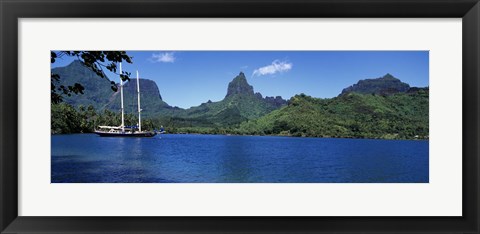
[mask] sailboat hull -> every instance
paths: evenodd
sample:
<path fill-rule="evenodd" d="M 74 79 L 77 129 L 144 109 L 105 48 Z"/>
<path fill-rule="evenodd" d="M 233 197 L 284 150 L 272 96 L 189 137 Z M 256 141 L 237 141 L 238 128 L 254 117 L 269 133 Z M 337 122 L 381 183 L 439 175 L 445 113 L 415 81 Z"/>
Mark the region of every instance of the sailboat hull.
<path fill-rule="evenodd" d="M 101 137 L 154 137 L 156 134 L 156 132 L 138 132 L 132 133 L 124 132 L 126 133 L 109 132 L 95 131 L 95 133 Z"/>

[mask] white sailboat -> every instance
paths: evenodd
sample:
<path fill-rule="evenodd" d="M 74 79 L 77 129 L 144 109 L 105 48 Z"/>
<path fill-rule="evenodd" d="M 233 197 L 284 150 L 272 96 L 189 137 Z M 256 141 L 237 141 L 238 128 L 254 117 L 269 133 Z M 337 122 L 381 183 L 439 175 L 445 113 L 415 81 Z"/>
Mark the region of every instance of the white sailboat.
<path fill-rule="evenodd" d="M 154 131 L 142 131 L 141 124 L 141 112 L 142 110 L 140 104 L 140 89 L 139 74 L 137 69 L 136 74 L 137 85 L 138 107 L 138 126 L 130 127 L 126 127 L 124 123 L 124 114 L 123 91 L 123 82 L 120 75 L 120 84 L 121 106 L 121 126 L 99 126 L 94 132 L 102 137 L 152 137 L 158 134 Z M 120 62 L 119 67 L 120 74 L 122 74 L 122 66 Z"/>

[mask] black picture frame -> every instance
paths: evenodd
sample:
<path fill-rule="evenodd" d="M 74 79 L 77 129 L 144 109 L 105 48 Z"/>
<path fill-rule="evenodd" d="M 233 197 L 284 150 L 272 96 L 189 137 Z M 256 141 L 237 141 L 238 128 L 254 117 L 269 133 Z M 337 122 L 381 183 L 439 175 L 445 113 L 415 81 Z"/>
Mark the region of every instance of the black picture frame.
<path fill-rule="evenodd" d="M 0 100 L 0 232 L 5 233 L 177 233 L 195 232 L 200 233 L 275 233 L 378 232 L 391 233 L 408 232 L 479 233 L 479 162 L 478 158 L 479 146 L 479 108 L 480 6 L 477 0 L 268 0 L 145 0 L 141 1 L 129 0 L 110 1 L 106 0 L 0 0 L 1 27 Z M 49 18 L 63 17 L 114 18 L 177 17 L 206 17 L 221 18 L 228 17 L 283 18 L 300 17 L 314 18 L 321 17 L 350 18 L 354 17 L 393 18 L 462 18 L 463 62 L 462 92 L 463 178 L 463 215 L 459 217 L 32 217 L 18 216 L 18 131 L 18 18 Z"/>

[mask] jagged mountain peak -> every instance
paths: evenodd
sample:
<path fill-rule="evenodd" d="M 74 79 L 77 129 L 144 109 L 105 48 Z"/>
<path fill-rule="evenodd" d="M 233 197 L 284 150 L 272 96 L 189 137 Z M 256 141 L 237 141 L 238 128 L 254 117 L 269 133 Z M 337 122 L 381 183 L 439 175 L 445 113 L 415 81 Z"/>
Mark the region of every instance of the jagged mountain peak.
<path fill-rule="evenodd" d="M 249 85 L 245 76 L 243 72 L 241 72 L 229 83 L 226 97 L 232 96 L 237 94 L 254 95 L 253 86 Z"/>

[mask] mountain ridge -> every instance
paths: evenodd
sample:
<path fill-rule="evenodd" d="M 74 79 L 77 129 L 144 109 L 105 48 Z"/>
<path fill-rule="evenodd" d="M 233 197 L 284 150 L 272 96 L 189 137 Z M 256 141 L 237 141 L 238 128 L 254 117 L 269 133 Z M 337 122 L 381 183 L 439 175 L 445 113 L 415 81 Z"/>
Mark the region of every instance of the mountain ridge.
<path fill-rule="evenodd" d="M 257 118 L 273 110 L 286 105 L 287 101 L 280 96 L 272 97 L 263 97 L 259 92 L 255 93 L 253 87 L 249 84 L 243 72 L 240 72 L 238 76 L 234 77 L 227 87 L 227 93 L 224 99 L 216 102 L 208 101 L 197 106 L 185 109 L 171 106 L 163 100 L 161 93 L 156 82 L 146 79 L 140 79 L 142 113 L 147 117 L 162 115 L 172 116 L 186 119 L 205 118 L 215 122 L 216 121 L 224 122 L 228 118 L 237 120 L 235 121 L 226 121 L 230 123 L 239 123 L 247 119 Z M 95 109 L 100 110 L 106 109 L 116 111 L 120 110 L 120 100 L 119 91 L 113 92 L 110 87 L 110 80 L 101 78 L 82 64 L 78 59 L 64 67 L 53 68 L 51 72 L 60 74 L 60 84 L 64 84 L 78 82 L 85 86 L 85 95 L 75 95 L 65 98 L 65 102 L 76 107 L 92 105 Z M 124 108 L 126 113 L 135 113 L 137 106 L 136 81 L 133 79 L 124 83 Z"/>
<path fill-rule="evenodd" d="M 142 114 L 147 119 L 155 119 L 157 127 L 164 124 L 173 132 L 220 133 L 264 135 L 279 135 L 325 137 L 379 138 L 388 139 L 421 139 L 428 138 L 428 104 L 429 88 L 412 87 L 390 74 L 378 78 L 361 80 L 343 90 L 336 98 L 316 98 L 303 94 L 297 94 L 287 101 L 280 96 L 264 97 L 249 84 L 244 73 L 241 72 L 228 83 L 225 97 L 219 101 L 207 101 L 197 106 L 186 109 L 170 106 L 163 100 L 157 84 L 152 80 L 140 79 L 142 108 Z M 92 104 L 98 111 L 111 110 L 118 115 L 120 108 L 119 92 L 113 92 L 110 88 L 110 80 L 98 77 L 77 61 L 65 67 L 51 69 L 60 74 L 61 81 L 82 83 L 85 87 L 85 94 L 65 98 L 65 102 L 76 107 Z M 124 84 L 124 103 L 126 113 L 137 113 L 137 105 L 136 81 L 132 79 Z"/>
<path fill-rule="evenodd" d="M 321 137 L 372 138 L 393 139 L 429 139 L 428 111 L 429 88 L 412 87 L 389 74 L 379 78 L 362 80 L 344 89 L 336 98 L 316 98 L 303 94 L 297 94 L 286 101 L 281 96 L 271 97 L 264 97 L 249 84 L 244 73 L 240 72 L 228 85 L 224 99 L 214 102 L 209 100 L 197 106 L 186 109 L 170 106 L 163 100 L 157 84 L 152 80 L 140 79 L 140 85 L 143 114 L 147 125 L 158 128 L 163 124 L 170 132 L 222 134 L 275 135 Z M 114 122 L 104 122 L 108 125 L 118 125 L 120 105 L 119 92 L 113 92 L 110 88 L 110 80 L 101 78 L 77 61 L 68 66 L 59 68 L 53 68 L 52 72 L 59 73 L 61 82 L 71 86 L 75 81 L 85 86 L 84 94 L 65 97 L 65 103 L 75 106 L 83 114 L 75 115 L 75 109 L 64 105 L 52 106 L 52 133 L 69 133 L 84 129 L 80 131 L 90 131 L 100 122 L 95 122 L 96 117 L 90 117 L 82 121 L 84 127 L 72 128 L 86 112 L 97 111 L 100 117 L 97 121 L 109 119 Z M 128 120 L 134 123 L 137 110 L 136 80 L 132 79 L 124 84 L 124 104 Z M 78 116 L 68 120 L 63 120 L 64 116 Z M 93 108 L 79 108 L 90 104 Z M 113 110 L 105 113 L 100 114 L 101 110 Z M 65 115 L 64 111 L 70 113 Z"/>
<path fill-rule="evenodd" d="M 198 106 L 186 109 L 184 114 L 178 116 L 188 119 L 195 118 L 202 118 L 219 123 L 238 124 L 243 121 L 260 117 L 288 103 L 279 96 L 275 98 L 268 97 L 264 98 L 259 92 L 255 93 L 253 87 L 248 82 L 243 72 L 241 72 L 227 85 L 227 93 L 224 99 L 216 102 L 209 101 Z"/>
<path fill-rule="evenodd" d="M 401 81 L 401 80 L 388 73 L 383 76 L 378 78 L 368 79 L 359 80 L 357 83 L 350 86 L 342 90 L 339 96 L 354 92 L 357 93 L 366 94 L 389 95 L 397 93 L 402 93 L 406 92 L 410 89 L 410 85 Z"/>
<path fill-rule="evenodd" d="M 100 111 L 106 109 L 114 111 L 120 110 L 120 89 L 116 92 L 111 89 L 111 80 L 107 78 L 102 78 L 85 66 L 79 60 L 75 60 L 66 66 L 51 69 L 51 72 L 60 75 L 58 85 L 70 85 L 74 83 L 81 83 L 85 88 L 83 95 L 75 95 L 63 97 L 65 102 L 75 107 L 92 105 L 96 109 Z M 163 101 L 157 85 L 153 80 L 145 79 L 139 79 L 141 95 L 141 102 L 142 108 L 146 117 L 175 109 Z M 137 98 L 136 81 L 133 77 L 131 80 L 124 83 L 124 101 L 126 113 L 136 113 Z M 117 87 L 120 85 L 117 82 Z"/>
<path fill-rule="evenodd" d="M 297 95 L 291 98 L 288 105 L 259 118 L 254 120 L 244 122 L 235 130 L 235 134 L 250 135 L 279 135 L 313 137 L 371 138 L 384 139 L 429 139 L 429 97 L 428 90 L 419 89 L 414 92 L 406 93 L 398 93 L 385 96 L 370 94 L 351 93 L 329 99 L 314 98 L 303 94 Z"/>

